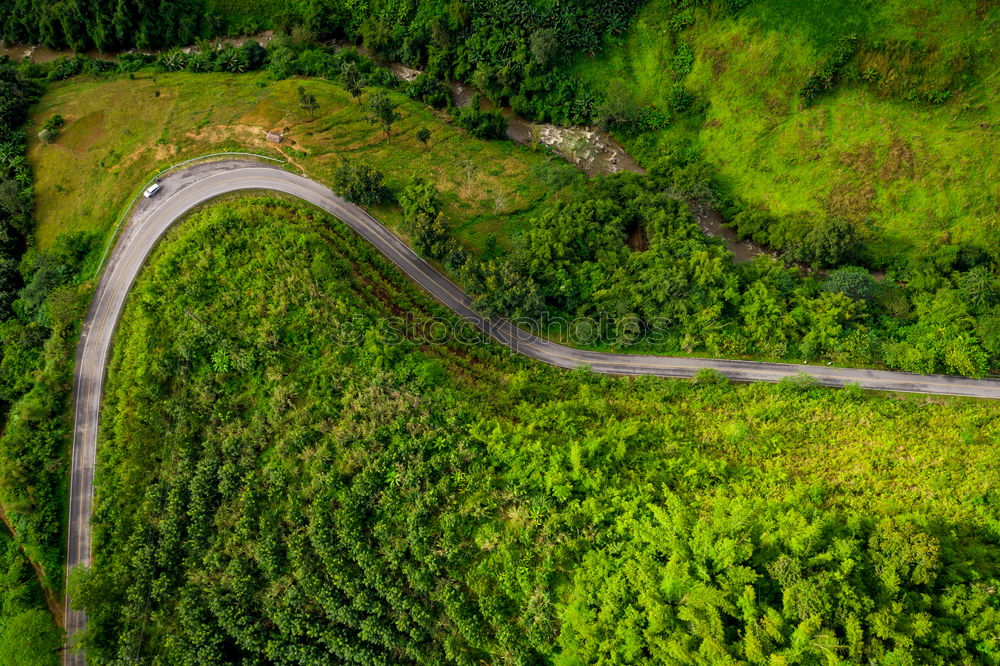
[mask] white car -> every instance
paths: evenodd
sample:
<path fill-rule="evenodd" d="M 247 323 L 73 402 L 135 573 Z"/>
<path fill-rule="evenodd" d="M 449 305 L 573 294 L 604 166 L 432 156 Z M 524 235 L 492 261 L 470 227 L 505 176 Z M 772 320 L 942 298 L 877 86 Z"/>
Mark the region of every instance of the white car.
<path fill-rule="evenodd" d="M 150 186 L 144 191 L 144 197 L 149 198 L 153 196 L 160 190 L 160 185 L 157 183 L 155 183 Z"/>

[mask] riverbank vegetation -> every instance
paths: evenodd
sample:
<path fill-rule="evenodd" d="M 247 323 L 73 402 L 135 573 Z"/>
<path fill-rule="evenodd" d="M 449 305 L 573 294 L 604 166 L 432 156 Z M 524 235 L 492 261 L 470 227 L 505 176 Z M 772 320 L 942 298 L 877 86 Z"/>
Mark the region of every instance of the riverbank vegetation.
<path fill-rule="evenodd" d="M 422 99 L 441 104 L 447 98 L 435 81 L 454 79 L 473 85 L 489 98 L 533 119 L 561 123 L 598 123 L 615 129 L 642 163 L 651 164 L 679 144 L 695 151 L 710 167 L 728 219 L 744 235 L 797 259 L 794 242 L 814 229 L 850 227 L 865 248 L 869 268 L 904 274 L 911 261 L 950 245 L 992 251 L 997 247 L 995 194 L 982 184 L 997 180 L 990 148 L 996 137 L 996 48 L 1000 9 L 989 3 L 866 3 L 849 6 L 824 1 L 790 9 L 785 1 L 695 2 L 513 3 L 496 1 L 403 3 L 398 0 L 263 2 L 249 4 L 218 2 L 193 13 L 188 27 L 195 32 L 185 41 L 164 29 L 162 48 L 192 43 L 195 37 L 269 29 L 289 31 L 300 44 L 335 38 L 360 44 L 380 57 L 424 70 Z M 16 26 L 40 23 L 47 2 L 35 2 L 10 22 L 8 40 L 28 39 L 62 46 L 58 31 L 86 25 L 90 11 L 66 12 L 77 17 L 43 29 Z M 123 30 L 129 16 L 115 18 L 121 46 L 150 47 L 139 32 Z M 205 71 L 206 48 L 192 55 L 178 52 L 171 59 L 182 68 L 188 59 Z M 253 68 L 233 57 L 234 72 Z M 171 6 L 142 14 L 147 21 Z"/>
<path fill-rule="evenodd" d="M 616 174 L 575 190 L 571 201 L 549 208 L 533 218 L 510 252 L 487 261 L 467 261 L 457 270 L 485 310 L 529 318 L 557 314 L 597 321 L 608 334 L 592 341 L 619 345 L 642 341 L 647 333 L 660 338 L 653 351 L 789 359 L 828 359 L 840 365 L 877 365 L 914 372 L 984 376 L 1000 360 L 1000 323 L 997 280 L 987 257 L 963 266 L 959 253 L 948 262 L 926 257 L 908 284 L 875 280 L 864 268 L 850 267 L 809 275 L 767 256 L 737 266 L 720 241 L 705 236 L 676 192 L 697 183 L 701 164 L 673 162 L 653 168 L 648 175 Z M 800 251 L 813 257 L 856 257 L 857 248 L 846 229 L 806 235 L 799 242 Z"/>
<path fill-rule="evenodd" d="M 434 321 L 460 325 L 340 223 L 304 205 L 265 198 L 226 202 L 197 213 L 159 245 L 136 286 L 115 340 L 99 448 L 94 567 L 73 580 L 74 597 L 89 611 L 88 656 L 108 660 L 138 655 L 169 662 L 303 661 L 357 663 L 645 663 L 661 661 L 998 663 L 998 554 L 995 443 L 1000 427 L 993 405 L 970 401 L 905 398 L 817 388 L 805 382 L 735 386 L 707 373 L 694 382 L 614 379 L 538 366 L 488 342 L 471 329 L 456 343 L 434 345 Z"/>

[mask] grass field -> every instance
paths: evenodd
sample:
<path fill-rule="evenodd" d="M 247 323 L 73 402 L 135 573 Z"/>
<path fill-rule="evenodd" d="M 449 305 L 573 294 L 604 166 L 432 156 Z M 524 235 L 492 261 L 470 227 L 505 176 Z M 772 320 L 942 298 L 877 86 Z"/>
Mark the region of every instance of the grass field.
<path fill-rule="evenodd" d="M 131 80 L 123 76 L 98 79 L 80 77 L 52 85 L 35 108 L 27 130 L 34 136 L 49 116 L 60 113 L 67 121 L 57 140 L 49 146 L 33 139 L 28 152 L 35 176 L 37 235 L 40 247 L 49 247 L 59 232 L 82 230 L 106 232 L 140 186 L 160 169 L 192 157 L 219 151 L 248 151 L 281 158 L 312 177 L 326 183 L 340 160 L 362 160 L 383 171 L 390 186 L 398 188 L 419 177 L 433 183 L 442 194 L 446 213 L 469 245 L 479 245 L 492 231 L 505 238 L 504 225 L 514 223 L 551 193 L 528 174 L 532 166 L 544 163 L 549 157 L 508 142 L 475 140 L 426 107 L 394 93 L 402 119 L 394 126 L 391 139 L 364 119 L 359 104 L 335 84 L 320 80 L 273 80 L 264 74 L 141 74 Z M 298 106 L 297 89 L 301 85 L 315 95 L 320 106 L 313 120 Z M 391 224 L 400 220 L 396 207 L 388 206 L 376 211 L 379 218 Z M 285 141 L 279 145 L 266 142 L 265 133 L 271 129 L 285 130 Z M 425 125 L 432 133 L 427 149 L 415 139 L 415 131 Z"/>
<path fill-rule="evenodd" d="M 994 157 L 1000 146 L 1000 62 L 997 49 L 1000 11 L 984 2 L 975 7 L 957 2 L 838 3 L 831 0 L 809 3 L 786 0 L 757 0 L 734 18 L 697 10 L 692 25 L 671 34 L 671 20 L 677 12 L 658 2 L 648 3 L 625 36 L 595 59 L 581 57 L 573 70 L 601 90 L 616 78 L 625 81 L 639 103 L 668 108 L 671 86 L 678 81 L 708 102 L 707 113 L 678 119 L 664 131 L 630 140 L 630 147 L 649 160 L 665 142 L 691 139 L 734 192 L 778 215 L 841 216 L 862 224 L 881 257 L 921 253 L 944 242 L 967 242 L 996 248 L 1000 231 L 1000 164 Z M 849 35 L 862 40 L 851 66 L 865 73 L 868 82 L 843 83 L 805 109 L 798 94 L 809 77 L 824 64 L 838 42 Z M 940 105 L 906 101 L 907 95 L 949 90 L 952 98 Z M 694 56 L 689 74 L 674 59 L 683 42 Z"/>

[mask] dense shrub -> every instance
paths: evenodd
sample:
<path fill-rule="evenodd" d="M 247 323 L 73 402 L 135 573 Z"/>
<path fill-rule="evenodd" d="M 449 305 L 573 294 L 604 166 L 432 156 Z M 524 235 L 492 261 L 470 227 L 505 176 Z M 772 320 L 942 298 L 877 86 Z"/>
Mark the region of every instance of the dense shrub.
<path fill-rule="evenodd" d="M 872 301 L 878 296 L 879 285 L 872 277 L 869 271 L 861 267 L 853 266 L 847 266 L 832 271 L 823 283 L 823 290 L 834 293 L 843 293 L 858 300 Z"/>
<path fill-rule="evenodd" d="M 420 75 L 406 87 L 406 94 L 410 97 L 435 108 L 441 109 L 451 104 L 451 93 L 448 86 L 424 73 Z"/>
<path fill-rule="evenodd" d="M 470 106 L 459 108 L 454 112 L 456 123 L 474 137 L 482 139 L 499 139 L 506 138 L 507 122 L 502 113 L 496 110 L 482 111 L 477 108 L 479 104 L 474 104 Z"/>
<path fill-rule="evenodd" d="M 390 200 L 391 193 L 385 184 L 383 174 L 369 165 L 353 162 L 342 163 L 334 172 L 332 188 L 337 194 L 354 203 L 362 205 L 374 205 Z"/>

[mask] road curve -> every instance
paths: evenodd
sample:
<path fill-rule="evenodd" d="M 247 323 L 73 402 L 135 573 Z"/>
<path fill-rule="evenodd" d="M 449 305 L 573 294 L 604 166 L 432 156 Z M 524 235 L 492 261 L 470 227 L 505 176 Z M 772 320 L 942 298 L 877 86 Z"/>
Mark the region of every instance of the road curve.
<path fill-rule="evenodd" d="M 500 319 L 485 319 L 473 309 L 471 299 L 365 211 L 339 198 L 323 185 L 280 169 L 245 160 L 200 164 L 168 176 L 161 181 L 162 192 L 154 198 L 141 200 L 117 242 L 99 282 L 84 321 L 76 353 L 74 410 L 75 414 L 69 506 L 67 570 L 91 563 L 91 539 L 90 524 L 99 418 L 103 382 L 113 334 L 128 293 L 148 254 L 168 228 L 193 208 L 220 195 L 241 190 L 272 190 L 295 196 L 334 215 L 375 246 L 414 281 L 450 309 L 514 351 L 561 368 L 589 367 L 594 372 L 618 375 L 649 375 L 690 378 L 701 368 L 712 368 L 737 381 L 776 381 L 805 371 L 823 385 L 836 387 L 855 383 L 866 389 L 1000 399 L 1000 381 L 858 369 L 744 361 L 617 354 L 577 350 L 533 336 Z M 70 638 L 85 626 L 84 614 L 71 610 L 66 596 L 66 631 Z M 84 664 L 82 653 L 65 651 L 65 664 Z"/>

